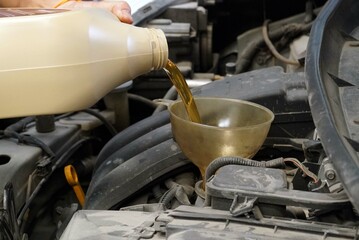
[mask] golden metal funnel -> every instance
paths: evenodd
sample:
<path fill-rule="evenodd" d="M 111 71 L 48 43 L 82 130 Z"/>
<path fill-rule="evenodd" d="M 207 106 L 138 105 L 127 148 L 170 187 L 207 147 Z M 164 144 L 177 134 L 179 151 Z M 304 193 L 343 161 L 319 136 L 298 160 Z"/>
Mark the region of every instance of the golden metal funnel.
<path fill-rule="evenodd" d="M 262 145 L 268 133 L 271 123 L 274 118 L 274 114 L 268 109 L 260 105 L 246 101 L 231 99 L 203 97 L 196 97 L 195 101 L 203 124 L 191 122 L 188 118 L 182 101 L 177 101 L 171 104 L 169 107 L 173 136 L 183 152 L 200 170 L 204 179 L 206 167 L 215 159 L 221 156 L 239 156 L 247 158 L 253 157 Z"/>

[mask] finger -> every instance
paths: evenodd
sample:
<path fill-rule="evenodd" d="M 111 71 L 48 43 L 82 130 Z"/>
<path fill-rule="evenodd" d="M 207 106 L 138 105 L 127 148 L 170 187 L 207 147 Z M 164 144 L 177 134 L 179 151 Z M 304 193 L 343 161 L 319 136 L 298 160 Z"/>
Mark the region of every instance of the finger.
<path fill-rule="evenodd" d="M 122 22 L 129 23 L 130 25 L 133 21 L 131 14 L 131 10 L 129 5 L 125 2 L 119 2 L 119 3 L 114 5 L 112 9 L 112 13 L 116 15 L 120 20 Z"/>

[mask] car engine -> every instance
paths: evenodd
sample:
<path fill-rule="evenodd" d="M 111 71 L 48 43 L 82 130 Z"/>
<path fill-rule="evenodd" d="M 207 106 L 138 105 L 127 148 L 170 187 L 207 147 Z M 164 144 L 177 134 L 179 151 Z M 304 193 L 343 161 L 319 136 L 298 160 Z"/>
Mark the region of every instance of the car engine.
<path fill-rule="evenodd" d="M 270 109 L 275 117 L 263 145 L 251 160 L 235 156 L 225 156 L 215 159 L 207 168 L 205 181 L 198 169 L 182 151 L 173 135 L 169 112 L 165 106 L 177 99 L 177 93 L 163 70 L 148 73 L 119 86 L 89 109 L 57 115 L 33 116 L 22 118 L 0 119 L 0 240 L 15 239 L 61 239 L 65 240 L 96 239 L 359 239 L 359 233 L 359 49 L 359 2 L 352 0 L 296 0 L 290 1 L 268 0 L 153 0 L 133 12 L 134 25 L 162 29 L 168 41 L 169 57 L 180 69 L 195 97 L 227 98 L 250 101 Z"/>

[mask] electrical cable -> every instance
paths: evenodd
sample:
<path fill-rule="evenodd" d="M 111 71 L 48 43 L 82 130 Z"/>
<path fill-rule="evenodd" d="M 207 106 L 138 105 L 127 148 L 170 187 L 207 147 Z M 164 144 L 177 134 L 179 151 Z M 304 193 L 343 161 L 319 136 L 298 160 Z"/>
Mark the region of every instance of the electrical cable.
<path fill-rule="evenodd" d="M 294 158 L 279 158 L 267 161 L 262 161 L 262 162 L 244 158 L 237 156 L 227 156 L 225 157 L 221 157 L 217 158 L 211 162 L 208 166 L 206 170 L 204 182 L 210 181 L 211 176 L 215 174 L 218 169 L 224 166 L 229 165 L 240 165 L 256 167 L 273 168 L 281 167 L 285 166 L 285 162 L 291 162 L 300 169 L 309 177 L 313 179 L 314 183 L 318 183 L 318 177 L 308 169 L 298 160 Z M 210 198 L 206 196 L 205 199 L 204 206 L 209 206 L 210 202 Z"/>
<path fill-rule="evenodd" d="M 4 194 L 3 198 L 4 198 L 3 202 L 4 206 L 4 210 L 7 212 L 9 220 L 9 227 L 12 233 L 13 239 L 17 240 L 21 240 L 20 239 L 19 227 L 16 220 L 15 204 L 13 188 L 12 184 L 10 182 L 6 184 L 4 188 Z"/>
<path fill-rule="evenodd" d="M 166 207 L 167 208 L 169 208 L 169 205 L 171 201 L 175 198 L 175 196 L 178 186 L 175 186 L 171 188 L 165 192 L 162 196 L 159 201 L 159 203 L 163 203 Z"/>
<path fill-rule="evenodd" d="M 33 180 L 33 176 L 35 175 L 36 171 L 35 169 L 29 176 L 28 179 L 26 194 L 26 200 L 28 200 L 29 196 L 30 198 L 32 186 Z"/>
<path fill-rule="evenodd" d="M 41 189 L 42 187 L 48 180 L 55 171 L 58 168 L 63 166 L 66 162 L 83 144 L 87 142 L 96 139 L 94 138 L 85 138 L 76 142 L 61 156 L 57 159 L 55 159 L 54 163 L 49 173 L 45 177 L 41 179 L 39 183 L 34 190 L 27 201 L 25 203 L 23 207 L 18 215 L 17 221 L 19 225 L 20 226 L 21 226 L 22 220 L 26 212 L 30 205 Z"/>
<path fill-rule="evenodd" d="M 101 121 L 111 134 L 113 136 L 115 136 L 117 133 L 117 131 L 107 119 L 99 113 L 91 109 L 84 109 L 86 110 L 81 110 L 81 112 L 84 112 L 93 116 L 97 118 Z"/>
<path fill-rule="evenodd" d="M 205 178 L 205 182 L 209 180 L 212 175 L 214 175 L 217 170 L 222 167 L 230 164 L 256 167 L 275 168 L 280 167 L 284 167 L 286 162 L 290 162 L 300 169 L 309 177 L 316 183 L 319 181 L 318 177 L 312 172 L 308 169 L 298 160 L 294 158 L 279 158 L 267 161 L 259 161 L 243 158 L 238 156 L 232 157 L 234 156 L 228 156 L 226 157 L 220 157 L 212 161 L 208 166 L 206 170 Z"/>
<path fill-rule="evenodd" d="M 13 138 L 17 139 L 20 143 L 22 143 L 39 147 L 50 157 L 54 157 L 55 155 L 54 153 L 48 145 L 44 143 L 39 139 L 33 136 L 29 135 L 20 134 L 19 132 L 23 131 L 29 123 L 33 122 L 35 118 L 33 117 L 26 117 L 13 124 L 9 126 L 4 130 L 0 131 L 0 135 L 2 135 L 9 138 Z"/>
<path fill-rule="evenodd" d="M 113 127 L 111 123 L 99 113 L 96 111 L 92 109 L 85 109 L 85 110 L 78 111 L 80 112 L 84 112 L 93 116 L 99 119 L 113 136 L 117 134 L 117 130 Z M 67 118 L 77 113 L 77 112 L 70 112 L 68 113 L 62 114 L 55 117 L 55 121 L 57 121 L 64 118 Z M 28 126 L 32 126 L 35 124 L 32 124 Z"/>
<path fill-rule="evenodd" d="M 55 155 L 55 154 L 48 145 L 43 142 L 39 139 L 33 136 L 29 135 L 20 134 L 16 132 L 9 132 L 4 134 L 8 136 L 16 139 L 20 142 L 18 143 L 22 143 L 39 147 L 50 157 L 54 157 Z"/>
<path fill-rule="evenodd" d="M 8 223 L 5 218 L 5 214 L 6 212 L 4 210 L 0 209 L 0 212 L 2 212 L 4 213 L 0 215 L 0 239 L 9 240 L 13 240 L 15 239 L 11 230 L 9 227 Z"/>
<path fill-rule="evenodd" d="M 55 117 L 55 121 L 57 121 L 61 119 L 69 117 L 75 114 L 77 112 L 71 112 L 63 114 L 56 116 Z"/>
<path fill-rule="evenodd" d="M 279 53 L 271 41 L 268 34 L 268 26 L 269 20 L 265 20 L 263 25 L 262 30 L 263 39 L 269 49 L 275 58 L 276 58 L 284 63 L 292 65 L 298 66 L 300 65 L 299 62 L 291 60 L 285 57 Z"/>
<path fill-rule="evenodd" d="M 240 165 L 256 167 L 263 167 L 270 168 L 285 167 L 284 163 L 283 158 L 279 158 L 267 161 L 259 161 L 248 159 L 242 157 L 236 156 L 227 156 L 225 157 L 219 157 L 212 161 L 208 166 L 206 170 L 205 177 L 205 181 L 203 182 L 207 182 L 210 178 L 218 169 L 224 166 L 233 164 L 234 165 Z"/>
<path fill-rule="evenodd" d="M 307 168 L 298 160 L 294 158 L 284 158 L 283 161 L 286 162 L 290 162 L 292 163 L 297 167 L 302 170 L 304 174 L 305 174 L 309 177 L 313 179 L 314 183 L 317 183 L 319 180 L 317 176 Z"/>
<path fill-rule="evenodd" d="M 137 101 L 145 104 L 153 108 L 157 108 L 158 104 L 159 103 L 156 103 L 151 100 L 146 98 L 139 95 L 129 93 L 127 94 L 129 99 Z"/>

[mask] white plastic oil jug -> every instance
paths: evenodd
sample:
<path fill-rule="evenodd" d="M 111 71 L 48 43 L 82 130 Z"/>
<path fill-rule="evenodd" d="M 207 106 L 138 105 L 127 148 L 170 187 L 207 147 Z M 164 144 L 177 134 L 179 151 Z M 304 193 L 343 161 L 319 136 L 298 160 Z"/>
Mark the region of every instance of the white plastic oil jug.
<path fill-rule="evenodd" d="M 0 118 L 62 113 L 84 109 L 92 105 L 114 88 L 119 85 L 135 77 L 155 69 L 162 69 L 166 64 L 168 56 L 168 48 L 166 39 L 162 30 L 141 28 L 122 23 L 113 14 L 101 9 L 84 9 L 86 10 L 50 12 L 52 10 L 43 10 L 34 15 L 9 17 L 1 17 L 0 11 Z M 7 10 L 18 12 L 31 10 Z"/>

